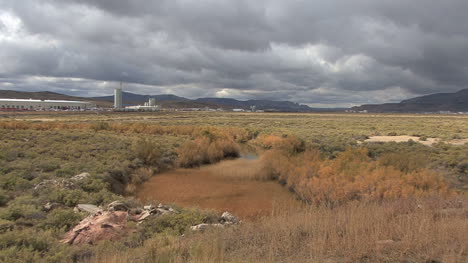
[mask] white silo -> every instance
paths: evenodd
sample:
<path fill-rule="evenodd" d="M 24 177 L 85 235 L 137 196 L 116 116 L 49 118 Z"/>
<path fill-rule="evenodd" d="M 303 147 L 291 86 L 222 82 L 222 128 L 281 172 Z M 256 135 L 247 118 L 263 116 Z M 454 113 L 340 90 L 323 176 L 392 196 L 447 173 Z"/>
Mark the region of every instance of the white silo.
<path fill-rule="evenodd" d="M 154 98 L 149 98 L 148 106 L 153 107 L 157 106 L 156 105 L 156 99 Z"/>
<path fill-rule="evenodd" d="M 114 108 L 118 109 L 121 108 L 122 108 L 122 87 L 118 87 L 120 88 L 115 88 L 114 93 Z"/>

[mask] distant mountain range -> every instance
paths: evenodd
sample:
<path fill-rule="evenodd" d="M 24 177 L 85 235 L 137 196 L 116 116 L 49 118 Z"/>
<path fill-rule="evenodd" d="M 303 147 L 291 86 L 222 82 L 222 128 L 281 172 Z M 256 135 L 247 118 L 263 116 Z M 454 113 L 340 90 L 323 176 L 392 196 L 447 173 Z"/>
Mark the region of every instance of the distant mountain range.
<path fill-rule="evenodd" d="M 254 100 L 243 101 L 234 99 L 224 98 L 201 98 L 193 100 L 186 98 L 170 94 L 154 95 L 143 95 L 126 92 L 122 92 L 123 105 L 142 105 L 151 98 L 155 98 L 158 104 L 165 108 L 215 108 L 222 108 L 228 110 L 238 108 L 248 110 L 251 106 L 255 106 L 259 110 L 286 112 L 301 112 L 324 111 L 342 111 L 345 109 L 315 109 L 308 106 L 288 101 Z M 88 97 L 83 97 L 71 96 L 48 91 L 36 92 L 26 92 L 10 90 L 0 90 L 0 98 L 23 99 L 35 99 L 68 100 L 89 101 L 95 103 L 101 107 L 112 107 L 114 96 Z"/>
<path fill-rule="evenodd" d="M 290 112 L 311 112 L 315 110 L 309 106 L 287 101 L 257 100 L 250 100 L 244 101 L 228 98 L 200 98 L 193 100 L 171 94 L 155 95 L 141 95 L 127 92 L 123 92 L 122 97 L 124 104 L 129 104 L 133 105 L 142 104 L 147 101 L 150 97 L 156 99 L 157 103 L 167 108 L 205 108 L 203 107 L 216 108 L 233 109 L 237 108 L 242 109 L 250 109 L 250 107 L 254 106 L 259 110 L 273 111 Z M 114 100 L 114 96 L 104 96 L 102 97 L 94 97 L 89 99 L 95 100 L 112 102 Z"/>
<path fill-rule="evenodd" d="M 141 105 L 150 98 L 156 98 L 157 103 L 165 108 L 222 108 L 227 110 L 232 109 L 250 109 L 253 105 L 259 110 L 286 112 L 338 112 L 346 110 L 345 108 L 312 108 L 308 106 L 288 101 L 256 100 L 249 100 L 245 101 L 228 98 L 201 98 L 193 100 L 186 98 L 170 94 L 154 95 L 144 95 L 122 92 L 124 105 Z M 468 89 L 464 89 L 454 93 L 438 93 L 404 100 L 399 103 L 369 104 L 353 107 L 349 110 L 356 111 L 363 111 L 379 113 L 416 113 L 448 111 L 453 112 L 468 112 Z M 53 92 L 46 91 L 40 92 L 25 92 L 9 90 L 0 90 L 0 98 L 31 99 L 74 100 L 83 100 L 93 102 L 102 107 L 112 107 L 114 96 L 91 97 L 83 97 L 71 96 Z"/>
<path fill-rule="evenodd" d="M 454 93 L 440 93 L 423 96 L 401 101 L 400 103 L 370 104 L 360 106 L 352 107 L 351 110 L 356 111 L 363 111 L 379 113 L 392 113 L 390 112 L 398 113 L 402 113 L 406 112 L 413 113 L 436 112 L 444 111 L 457 112 L 468 112 L 468 89 L 464 89 Z"/>

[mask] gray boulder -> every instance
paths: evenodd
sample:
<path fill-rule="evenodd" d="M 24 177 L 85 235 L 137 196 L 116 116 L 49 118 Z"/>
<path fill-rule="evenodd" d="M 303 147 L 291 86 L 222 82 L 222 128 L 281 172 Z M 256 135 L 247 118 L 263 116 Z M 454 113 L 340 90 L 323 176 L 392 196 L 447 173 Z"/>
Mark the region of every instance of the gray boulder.
<path fill-rule="evenodd" d="M 74 210 L 78 212 L 86 212 L 92 214 L 96 214 L 103 211 L 103 210 L 95 205 L 89 204 L 78 204 L 75 208 Z"/>
<path fill-rule="evenodd" d="M 239 223 L 239 219 L 235 217 L 235 216 L 228 212 L 224 212 L 221 216 L 221 222 L 225 223 L 226 224 L 235 224 Z"/>

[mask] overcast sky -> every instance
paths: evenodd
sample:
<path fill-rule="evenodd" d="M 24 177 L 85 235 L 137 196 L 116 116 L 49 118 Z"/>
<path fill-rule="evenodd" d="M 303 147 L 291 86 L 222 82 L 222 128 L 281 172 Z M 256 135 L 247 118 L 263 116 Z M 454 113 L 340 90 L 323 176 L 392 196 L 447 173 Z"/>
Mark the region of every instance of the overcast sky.
<path fill-rule="evenodd" d="M 174 94 L 190 98 L 205 97 L 228 97 L 240 99 L 263 99 L 286 100 L 322 107 L 349 106 L 369 103 L 396 102 L 410 97 L 438 92 L 452 92 L 468 87 L 468 0 L 462 0 L 270 0 L 169 0 L 165 1 L 123 0 L 0 0 L 0 89 L 11 89 L 23 91 L 37 91 L 48 90 L 72 95 L 87 96 L 110 95 L 118 82 L 123 81 L 125 91 L 143 94 Z"/>

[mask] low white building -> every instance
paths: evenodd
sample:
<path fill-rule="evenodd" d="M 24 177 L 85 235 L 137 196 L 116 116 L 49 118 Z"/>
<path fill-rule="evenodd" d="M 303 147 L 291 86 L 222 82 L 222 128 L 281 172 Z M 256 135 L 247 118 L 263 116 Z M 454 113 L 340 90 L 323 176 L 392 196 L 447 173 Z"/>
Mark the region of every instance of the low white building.
<path fill-rule="evenodd" d="M 0 99 L 0 110 L 84 110 L 92 108 L 96 108 L 96 105 L 92 103 L 83 101 L 76 101 L 54 100 L 46 100 L 24 99 Z"/>

